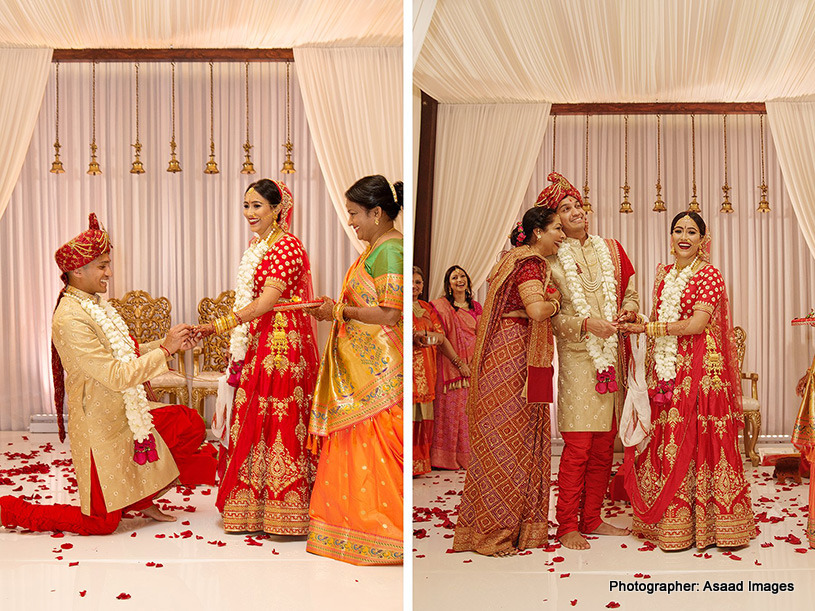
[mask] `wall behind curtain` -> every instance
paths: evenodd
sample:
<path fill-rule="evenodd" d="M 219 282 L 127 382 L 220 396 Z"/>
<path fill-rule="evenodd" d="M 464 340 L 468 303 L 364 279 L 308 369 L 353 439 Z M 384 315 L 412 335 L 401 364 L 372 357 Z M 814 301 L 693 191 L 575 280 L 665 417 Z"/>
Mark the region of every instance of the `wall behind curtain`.
<path fill-rule="evenodd" d="M 243 218 L 241 205 L 245 186 L 261 177 L 279 179 L 285 143 L 285 63 L 250 63 L 250 138 L 256 175 L 240 175 L 245 137 L 244 64 L 214 63 L 214 136 L 219 175 L 202 174 L 209 152 L 209 71 L 207 63 L 176 63 L 176 137 L 182 173 L 167 174 L 171 128 L 170 95 L 171 64 L 140 64 L 140 138 L 146 175 L 129 174 L 135 130 L 133 64 L 101 63 L 97 65 L 97 143 L 102 176 L 87 176 L 91 135 L 91 64 L 61 64 L 60 69 L 60 139 L 66 174 L 56 175 L 48 173 L 53 156 L 55 95 L 53 67 L 28 154 L 7 211 L 0 221 L 0 335 L 6 348 L 0 354 L 0 368 L 6 375 L 0 390 L 0 430 L 25 430 L 30 414 L 54 411 L 50 367 L 50 320 L 61 282 L 52 256 L 57 247 L 87 227 L 88 212 L 95 211 L 110 233 L 114 248 L 114 276 L 108 296 L 119 296 L 133 288 L 168 297 L 173 307 L 173 322 L 196 322 L 198 300 L 234 286 L 238 263 L 251 235 Z M 337 296 L 346 270 L 356 256 L 335 214 L 313 148 L 298 85 L 296 68 L 291 64 L 292 137 L 297 174 L 285 176 L 295 198 L 294 233 L 302 239 L 311 259 L 316 293 Z M 320 325 L 321 349 L 328 327 Z"/>
<path fill-rule="evenodd" d="M 720 213 L 724 167 L 721 116 L 696 116 L 696 167 L 697 195 L 712 238 L 712 262 L 724 275 L 735 324 L 747 331 L 745 370 L 759 372 L 759 397 L 762 407 L 762 434 L 790 435 L 800 401 L 793 392 L 798 379 L 808 367 L 815 349 L 815 329 L 789 326 L 792 318 L 804 315 L 815 305 L 815 261 L 811 256 L 786 192 L 767 121 L 765 117 L 766 168 L 771 212 L 763 214 L 756 211 L 759 199 L 760 169 L 759 117 L 754 115 L 728 116 L 728 157 L 730 193 L 735 211 L 731 214 Z M 689 205 L 692 181 L 690 116 L 663 116 L 662 181 L 666 213 L 652 213 L 657 175 L 656 116 L 630 116 L 629 121 L 629 168 L 630 200 L 635 212 L 626 215 L 618 213 L 624 181 L 624 120 L 622 116 L 593 116 L 590 120 L 589 170 L 590 199 L 595 213 L 590 216 L 590 232 L 619 239 L 635 266 L 643 311 L 650 315 L 653 284 L 657 262 L 670 262 L 668 234 L 671 218 Z M 557 149 L 556 168 L 582 191 L 585 168 L 585 117 L 558 116 L 556 133 Z M 535 200 L 552 168 L 552 117 L 519 217 Z"/>

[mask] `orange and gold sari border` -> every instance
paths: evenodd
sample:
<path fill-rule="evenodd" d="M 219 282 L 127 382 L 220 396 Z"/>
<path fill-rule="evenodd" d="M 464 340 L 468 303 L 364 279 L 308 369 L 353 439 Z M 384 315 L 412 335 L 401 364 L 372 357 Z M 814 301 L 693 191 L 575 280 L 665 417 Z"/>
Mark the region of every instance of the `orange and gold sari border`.
<path fill-rule="evenodd" d="M 403 380 L 402 372 L 400 370 L 397 375 L 388 379 L 379 382 L 367 393 L 360 397 L 356 395 L 345 402 L 339 403 L 335 399 L 329 404 L 322 403 L 315 397 L 309 428 L 309 433 L 313 435 L 326 436 L 342 430 L 376 416 L 383 411 L 402 406 Z"/>
<path fill-rule="evenodd" d="M 378 302 L 381 307 L 389 307 L 401 310 L 403 302 L 404 289 L 403 274 L 389 273 L 378 276 L 374 280 L 375 291 L 378 296 Z"/>
<path fill-rule="evenodd" d="M 316 520 L 312 520 L 306 550 L 312 553 L 357 565 L 398 565 L 404 563 L 404 552 L 401 538 L 397 539 L 365 533 L 348 528 L 341 528 Z"/>

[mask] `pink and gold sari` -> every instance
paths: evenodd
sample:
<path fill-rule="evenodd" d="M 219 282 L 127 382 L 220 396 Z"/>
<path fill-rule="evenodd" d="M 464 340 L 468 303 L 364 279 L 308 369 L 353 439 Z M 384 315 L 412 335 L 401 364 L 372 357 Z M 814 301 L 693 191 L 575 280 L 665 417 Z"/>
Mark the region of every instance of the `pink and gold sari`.
<path fill-rule="evenodd" d="M 358 565 L 403 563 L 402 519 L 403 427 L 403 327 L 401 321 L 394 327 L 350 321 L 334 322 L 319 371 L 309 427 L 309 434 L 323 439 L 310 508 L 310 529 L 306 551 Z M 382 306 L 401 310 L 403 298 L 402 239 L 390 239 L 371 251 L 365 251 L 348 270 L 339 301 L 357 307 Z"/>
<path fill-rule="evenodd" d="M 437 374 L 436 393 L 434 405 L 434 427 L 430 458 L 432 467 L 447 469 L 468 468 L 470 460 L 470 448 L 466 409 L 466 405 L 470 389 L 470 382 L 468 378 L 463 377 L 457 367 L 439 351 L 437 359 Z M 472 309 L 455 308 L 446 298 L 442 297 L 431 302 L 436 309 L 443 325 L 445 334 L 456 353 L 465 363 L 472 365 L 472 359 L 475 349 L 477 325 L 482 313 L 482 305 L 474 300 Z"/>
<path fill-rule="evenodd" d="M 801 453 L 802 457 L 808 461 L 810 466 L 809 505 L 808 520 L 806 532 L 810 547 L 815 547 L 815 482 L 815 443 L 815 375 L 810 373 L 796 420 L 791 442 Z M 815 371 L 815 359 L 809 371 Z"/>

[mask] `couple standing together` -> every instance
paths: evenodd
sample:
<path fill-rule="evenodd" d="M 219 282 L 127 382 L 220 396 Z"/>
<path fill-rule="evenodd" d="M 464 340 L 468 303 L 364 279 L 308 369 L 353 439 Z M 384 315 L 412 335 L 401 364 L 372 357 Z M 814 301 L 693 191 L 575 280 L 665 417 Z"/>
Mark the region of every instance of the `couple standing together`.
<path fill-rule="evenodd" d="M 745 545 L 756 533 L 748 486 L 744 478 L 736 437 L 741 419 L 740 380 L 730 336 L 729 306 L 721 274 L 705 258 L 706 225 L 699 215 L 681 212 L 671 223 L 671 241 L 676 263 L 658 268 L 650 324 L 640 316 L 633 267 L 620 243 L 588 234 L 580 193 L 563 177 L 553 171 L 546 187 L 510 236 L 512 247 L 493 268 L 476 345 L 468 406 L 472 455 L 455 529 L 454 550 L 501 556 L 548 544 L 551 437 L 549 405 L 553 400 L 554 336 L 558 339 L 558 427 L 565 443 L 558 472 L 557 537 L 564 547 L 580 550 L 591 547 L 585 535 L 627 535 L 631 531 L 602 521 L 601 510 L 610 478 L 618 419 L 624 402 L 632 333 L 648 335 L 647 381 L 652 425 L 649 441 L 642 449 L 627 448 L 623 473 L 634 512 L 633 534 L 654 540 L 665 551 L 714 545 L 729 547 Z"/>
<path fill-rule="evenodd" d="M 216 503 L 227 532 L 264 532 L 285 535 L 308 535 L 307 551 L 356 564 L 397 564 L 402 562 L 402 237 L 392 224 L 403 206 L 402 183 L 390 184 L 382 175 L 362 178 L 346 192 L 348 223 L 368 246 L 347 272 L 340 299 L 313 299 L 309 259 L 300 241 L 288 231 L 294 199 L 285 184 L 265 178 L 248 186 L 241 205 L 254 237 L 240 262 L 234 312 L 199 327 L 178 324 L 159 342 L 138 346 L 121 317 L 103 297 L 111 274 L 111 240 L 92 214 L 89 229 L 61 247 L 55 256 L 64 284 L 53 319 L 53 366 L 62 441 L 62 402 L 67 389 L 72 454 L 81 505 L 38 505 L 17 497 L 0 497 L 0 520 L 3 526 L 105 535 L 114 531 L 126 511 L 138 511 L 158 521 L 175 521 L 153 503 L 177 480 L 186 485 L 215 484 L 215 458 L 205 441 L 205 423 L 191 408 L 156 404 L 147 381 L 167 371 L 167 362 L 178 349 L 190 349 L 201 335 L 230 332 L 230 368 L 219 392 L 230 413 L 219 418 L 227 451 Z M 313 319 L 334 321 L 322 363 L 318 362 Z"/>

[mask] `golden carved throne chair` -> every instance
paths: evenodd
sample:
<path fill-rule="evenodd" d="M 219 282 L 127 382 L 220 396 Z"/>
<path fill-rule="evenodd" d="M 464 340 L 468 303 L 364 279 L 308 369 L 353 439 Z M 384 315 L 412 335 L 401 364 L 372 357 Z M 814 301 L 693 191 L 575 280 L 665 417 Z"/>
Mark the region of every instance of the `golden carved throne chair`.
<path fill-rule="evenodd" d="M 171 316 L 172 306 L 166 297 L 153 298 L 149 293 L 139 290 L 127 292 L 121 299 L 113 298 L 109 300 L 125 321 L 131 333 L 139 344 L 143 344 L 162 339 L 167 333 L 171 325 Z M 179 351 L 169 363 L 171 370 L 151 380 L 150 384 L 156 396 L 170 395 L 176 403 L 189 404 L 189 395 L 183 351 Z"/>
<path fill-rule="evenodd" d="M 196 408 L 203 418 L 204 412 L 204 402 L 206 397 L 217 395 L 218 380 L 228 368 L 230 334 L 213 334 L 203 339 L 200 347 L 193 348 L 192 406 Z M 198 320 L 199 324 L 211 323 L 216 318 L 227 315 L 234 308 L 235 294 L 233 290 L 223 291 L 216 299 L 205 297 L 199 302 L 198 309 L 199 316 Z"/>
<path fill-rule="evenodd" d="M 746 331 L 737 325 L 734 329 L 734 342 L 736 347 L 739 369 L 741 373 L 741 380 L 751 380 L 751 396 L 743 396 L 743 414 L 744 422 L 743 439 L 745 455 L 750 459 L 753 466 L 759 466 L 759 457 L 755 449 L 761 429 L 761 417 L 757 386 L 759 377 L 755 372 L 744 372 L 743 363 L 746 350 Z"/>

